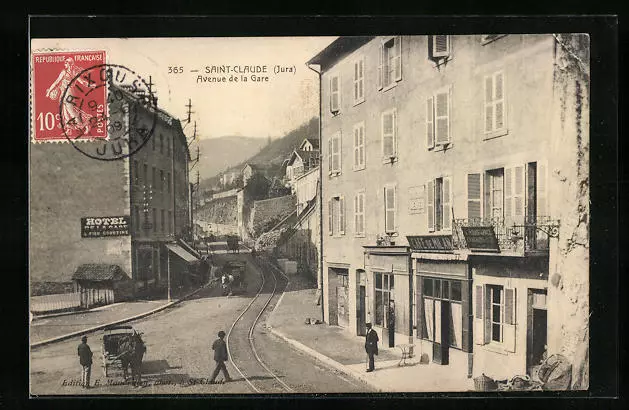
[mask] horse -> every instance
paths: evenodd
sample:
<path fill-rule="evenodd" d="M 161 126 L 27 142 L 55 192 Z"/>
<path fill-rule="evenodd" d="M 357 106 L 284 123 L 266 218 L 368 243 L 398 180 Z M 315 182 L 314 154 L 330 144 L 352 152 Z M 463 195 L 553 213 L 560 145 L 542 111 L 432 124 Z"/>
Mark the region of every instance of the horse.
<path fill-rule="evenodd" d="M 123 375 L 125 382 L 128 377 L 128 367 L 131 367 L 132 386 L 141 385 L 141 369 L 143 356 L 147 350 L 140 333 L 134 331 L 133 334 L 122 337 L 119 342 L 119 350 L 120 354 L 116 357 L 120 359 L 123 370 Z"/>

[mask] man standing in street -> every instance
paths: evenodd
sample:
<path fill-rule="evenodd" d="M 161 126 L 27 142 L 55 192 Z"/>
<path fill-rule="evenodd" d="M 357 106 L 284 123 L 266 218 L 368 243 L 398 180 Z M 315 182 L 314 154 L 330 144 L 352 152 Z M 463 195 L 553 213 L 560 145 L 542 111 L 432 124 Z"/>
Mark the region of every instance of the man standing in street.
<path fill-rule="evenodd" d="M 376 331 L 372 329 L 371 323 L 367 323 L 366 326 L 367 329 L 365 345 L 365 349 L 369 359 L 369 366 L 366 372 L 371 372 L 375 369 L 374 362 L 374 355 L 378 355 L 378 347 L 377 342 L 378 344 L 379 339 L 378 335 Z"/>
<path fill-rule="evenodd" d="M 92 358 L 93 354 L 87 342 L 87 337 L 83 336 L 81 339 L 82 343 L 78 347 L 78 355 L 80 359 L 80 364 L 82 367 L 82 374 L 81 383 L 84 388 L 89 388 L 90 386 L 91 367 L 92 363 Z"/>
<path fill-rule="evenodd" d="M 219 371 L 223 370 L 222 371 L 224 376 L 225 381 L 228 382 L 232 380 L 227 370 L 225 363 L 228 359 L 228 354 L 226 342 L 224 340 L 225 332 L 221 330 L 217 333 L 219 338 L 214 341 L 212 345 L 212 349 L 214 350 L 214 359 L 216 362 L 216 366 L 210 380 L 210 383 L 215 383 L 215 380 L 218 375 Z"/>

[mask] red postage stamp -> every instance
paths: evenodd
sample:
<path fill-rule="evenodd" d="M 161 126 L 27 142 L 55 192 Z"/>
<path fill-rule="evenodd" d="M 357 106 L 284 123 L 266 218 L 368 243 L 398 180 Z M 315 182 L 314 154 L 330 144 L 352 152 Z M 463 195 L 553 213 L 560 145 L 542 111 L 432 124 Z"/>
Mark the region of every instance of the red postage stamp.
<path fill-rule="evenodd" d="M 107 137 L 107 88 L 102 86 L 95 86 L 96 82 L 89 78 L 84 78 L 88 68 L 106 63 L 106 51 L 68 51 L 66 52 L 53 52 L 33 53 L 32 60 L 32 80 L 33 84 L 32 105 L 32 126 L 35 141 L 53 141 L 71 139 L 90 139 Z M 72 88 L 77 88 L 83 98 L 75 98 Z"/>

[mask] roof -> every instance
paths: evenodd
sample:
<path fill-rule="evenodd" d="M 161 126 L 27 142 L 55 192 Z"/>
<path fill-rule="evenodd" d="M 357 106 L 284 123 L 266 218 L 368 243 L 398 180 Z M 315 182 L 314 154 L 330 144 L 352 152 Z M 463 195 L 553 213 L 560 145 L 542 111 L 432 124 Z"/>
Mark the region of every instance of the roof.
<path fill-rule="evenodd" d="M 301 158 L 305 165 L 309 164 L 311 159 L 315 158 L 318 159 L 319 157 L 319 152 L 317 151 L 311 151 L 295 150 L 291 156 L 289 160 L 288 165 L 292 165 L 293 164 L 296 157 L 298 156 Z"/>
<path fill-rule="evenodd" d="M 374 36 L 342 36 L 334 41 L 307 62 L 308 65 L 316 64 L 321 66 L 321 71 L 324 71 L 339 60 L 368 42 L 374 38 Z"/>
<path fill-rule="evenodd" d="M 72 280 L 106 281 L 115 280 L 124 280 L 129 278 L 119 265 L 111 264 L 82 264 L 77 269 L 73 275 Z"/>
<path fill-rule="evenodd" d="M 319 140 L 315 138 L 305 138 L 301 144 L 299 148 L 302 149 L 306 142 L 308 142 L 312 145 L 313 149 L 318 150 L 319 148 Z"/>

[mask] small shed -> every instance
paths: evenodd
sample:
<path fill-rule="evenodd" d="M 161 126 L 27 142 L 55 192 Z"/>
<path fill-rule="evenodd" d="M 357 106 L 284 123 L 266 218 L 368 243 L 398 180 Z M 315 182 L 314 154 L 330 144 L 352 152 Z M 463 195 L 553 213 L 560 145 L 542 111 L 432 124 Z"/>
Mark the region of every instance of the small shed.
<path fill-rule="evenodd" d="M 133 290 L 133 282 L 120 266 L 113 264 L 82 264 L 77 269 L 71 279 L 75 282 L 75 289 L 80 295 L 80 307 L 86 309 L 100 305 L 106 305 L 128 299 L 131 297 Z"/>

